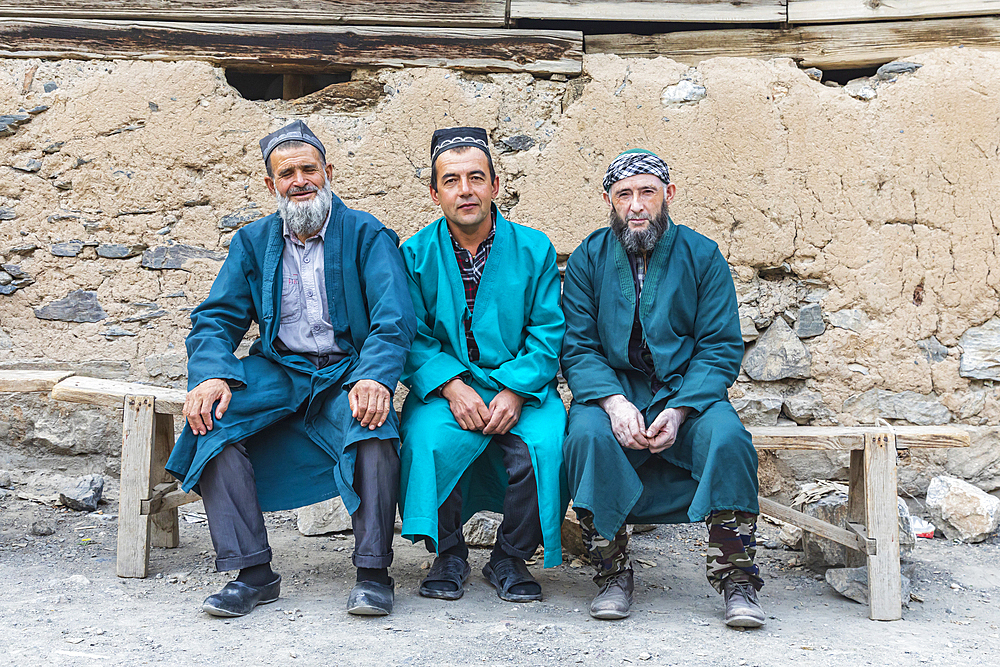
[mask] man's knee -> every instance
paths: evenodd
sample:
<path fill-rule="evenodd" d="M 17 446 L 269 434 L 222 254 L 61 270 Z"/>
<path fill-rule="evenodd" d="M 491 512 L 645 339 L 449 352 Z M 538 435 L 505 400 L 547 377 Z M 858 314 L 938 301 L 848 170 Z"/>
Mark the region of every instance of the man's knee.
<path fill-rule="evenodd" d="M 566 461 L 580 457 L 589 458 L 593 453 L 603 450 L 620 450 L 621 448 L 611 429 L 610 420 L 602 409 L 596 406 L 586 405 L 573 405 L 570 411 L 566 436 L 563 443 L 563 453 Z"/>

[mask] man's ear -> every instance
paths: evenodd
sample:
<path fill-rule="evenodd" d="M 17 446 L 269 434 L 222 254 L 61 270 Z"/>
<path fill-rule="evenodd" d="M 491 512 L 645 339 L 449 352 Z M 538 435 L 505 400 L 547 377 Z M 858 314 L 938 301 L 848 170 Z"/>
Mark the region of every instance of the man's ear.
<path fill-rule="evenodd" d="M 435 188 L 431 185 L 429 185 L 429 189 L 431 198 L 434 204 L 440 206 L 439 194 Z"/>
<path fill-rule="evenodd" d="M 500 183 L 499 176 L 495 176 L 492 186 L 492 198 L 495 199 L 499 196 Z"/>
<path fill-rule="evenodd" d="M 676 194 L 676 188 L 675 184 L 671 183 L 666 186 L 664 194 L 664 200 L 665 204 L 669 205 L 673 201 Z"/>
<path fill-rule="evenodd" d="M 325 168 L 326 176 L 328 181 L 332 183 L 333 167 L 331 163 L 326 163 Z"/>
<path fill-rule="evenodd" d="M 605 191 L 602 194 L 603 199 L 608 206 L 610 207 L 612 206 L 610 198 L 609 193 Z"/>
<path fill-rule="evenodd" d="M 276 195 L 276 191 L 273 179 L 269 176 L 265 176 L 265 184 L 272 196 Z"/>

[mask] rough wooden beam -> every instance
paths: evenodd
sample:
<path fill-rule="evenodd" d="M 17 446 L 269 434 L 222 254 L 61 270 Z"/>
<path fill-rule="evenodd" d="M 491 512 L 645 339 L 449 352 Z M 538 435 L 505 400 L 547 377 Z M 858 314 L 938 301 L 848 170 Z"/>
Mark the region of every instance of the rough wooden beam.
<path fill-rule="evenodd" d="M 267 72 L 305 74 L 348 70 L 360 67 L 434 66 L 480 71 L 505 71 L 576 75 L 582 71 L 582 33 L 571 31 L 531 31 L 471 29 L 417 29 L 382 27 L 361 27 L 355 28 L 288 25 L 180 23 L 42 19 L 0 22 L 0 57 L 70 59 L 203 60 L 220 66 Z"/>
<path fill-rule="evenodd" d="M 0 372 L 0 392 L 48 392 L 60 381 L 74 374 L 68 371 L 43 371 L 21 370 L 5 370 Z"/>
<path fill-rule="evenodd" d="M 641 21 L 686 22 L 755 23 L 784 22 L 786 18 L 785 0 L 744 0 L 738 1 L 694 0 L 510 0 L 510 16 L 511 20 L 522 19 L 573 20 L 592 21 Z"/>
<path fill-rule="evenodd" d="M 635 35 L 595 35 L 585 37 L 586 53 L 612 53 L 625 57 L 667 57 L 683 63 L 694 65 L 706 59 L 717 57 L 743 57 L 765 59 L 780 57 L 792 58 L 804 67 L 817 67 L 823 69 L 848 69 L 875 66 L 898 59 L 911 57 L 923 51 L 960 45 L 984 49 L 1000 49 L 1000 18 L 985 18 L 871 23 L 800 27 L 788 29 L 711 30 L 667 33 L 649 36 Z"/>
<path fill-rule="evenodd" d="M 870 546 L 853 532 L 836 526 L 765 498 L 758 498 L 761 513 L 795 525 L 809 532 L 843 545 L 851 549 L 866 552 Z"/>
<path fill-rule="evenodd" d="M 182 390 L 102 379 L 74 376 L 60 382 L 52 388 L 51 397 L 56 400 L 114 407 L 122 407 L 126 396 L 148 396 L 155 398 L 154 407 L 155 412 L 160 414 L 177 415 L 181 414 L 186 393 Z"/>
<path fill-rule="evenodd" d="M 309 25 L 348 25 L 353 24 L 435 26 L 503 27 L 505 23 L 505 0 L 343 0 L 297 0 L 293 3 L 267 0 L 118 0 L 112 3 L 105 0 L 5 0 L 0 8 L 0 18 L 49 18 L 231 22 L 234 16 L 247 23 L 287 23 Z"/>
<path fill-rule="evenodd" d="M 883 2 L 879 0 L 788 0 L 788 22 L 793 23 L 821 23 L 899 19 L 930 18 L 985 15 L 1000 13 L 1000 0 L 906 0 L 902 2 Z"/>
<path fill-rule="evenodd" d="M 172 510 L 182 505 L 198 501 L 202 498 L 194 492 L 186 493 L 178 488 L 178 481 L 156 485 L 150 499 L 140 501 L 140 514 L 145 515 L 155 515 L 162 512 Z"/>
<path fill-rule="evenodd" d="M 892 435 L 882 434 L 867 434 L 864 455 L 864 465 L 866 485 L 865 508 L 867 535 L 877 541 L 877 553 L 867 557 L 870 616 L 872 620 L 900 620 L 902 611 L 899 530 L 897 490 L 896 449 Z"/>
<path fill-rule="evenodd" d="M 124 409 L 121 475 L 119 495 L 119 509 L 117 555 L 117 576 L 144 578 L 148 571 L 151 518 L 140 513 L 141 499 L 149 497 L 153 488 L 152 475 L 154 420 L 153 399 L 148 396 L 126 396 L 123 403 Z"/>
<path fill-rule="evenodd" d="M 778 426 L 774 427 L 749 427 L 754 445 L 758 450 L 783 449 L 816 450 L 864 450 L 866 435 L 884 433 L 886 429 L 878 427 L 823 427 L 801 426 Z M 895 426 L 897 449 L 969 447 L 971 441 L 969 432 L 957 427 L 939 426 Z"/>

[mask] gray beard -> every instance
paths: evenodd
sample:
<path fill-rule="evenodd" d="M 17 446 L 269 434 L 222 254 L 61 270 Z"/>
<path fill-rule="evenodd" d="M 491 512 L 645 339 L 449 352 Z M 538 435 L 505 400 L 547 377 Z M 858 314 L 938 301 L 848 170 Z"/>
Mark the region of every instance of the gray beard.
<path fill-rule="evenodd" d="M 646 229 L 640 230 L 631 230 L 625 220 L 618 213 L 612 206 L 609 218 L 609 224 L 613 232 L 626 251 L 633 254 L 648 252 L 652 250 L 669 225 L 669 218 L 666 204 L 664 204 L 658 214 L 651 218 L 650 222 Z"/>
<path fill-rule="evenodd" d="M 301 203 L 297 203 L 279 194 L 276 195 L 278 210 L 283 220 L 293 234 L 301 238 L 308 238 L 320 231 L 328 218 L 332 202 L 332 190 L 327 180 L 313 199 Z"/>

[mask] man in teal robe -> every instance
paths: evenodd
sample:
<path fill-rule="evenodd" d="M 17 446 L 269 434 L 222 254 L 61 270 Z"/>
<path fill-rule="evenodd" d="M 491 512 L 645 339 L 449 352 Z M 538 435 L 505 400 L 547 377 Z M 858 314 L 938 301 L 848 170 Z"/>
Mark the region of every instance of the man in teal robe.
<path fill-rule="evenodd" d="M 279 211 L 239 229 L 230 240 L 229 253 L 206 299 L 191 313 L 192 328 L 187 338 L 189 391 L 183 412 L 188 420 L 166 466 L 186 490 L 194 489 L 202 495 L 220 570 L 240 569 L 238 578 L 204 603 L 203 610 L 217 616 L 238 616 L 278 597 L 281 578 L 270 569 L 271 554 L 261 512 L 295 508 L 340 496 L 354 521 L 357 581 L 347 607 L 354 614 L 379 615 L 392 610 L 393 581 L 388 577 L 399 471 L 397 418 L 391 400 L 416 328 L 396 235 L 367 213 L 349 209 L 331 191 L 332 166 L 326 162 L 322 142 L 299 120 L 261 140 L 269 190 L 276 196 Z M 260 336 L 243 359 L 233 354 L 253 322 L 259 323 Z"/>
<path fill-rule="evenodd" d="M 743 352 L 734 286 L 728 264 L 713 241 L 669 219 L 668 206 L 676 194 L 665 161 L 645 150 L 630 150 L 615 158 L 604 180 L 604 198 L 609 207 L 610 225 L 589 235 L 571 255 L 566 270 L 563 303 L 567 324 L 561 362 L 573 396 L 563 450 L 569 485 L 600 591 L 589 610 L 595 618 L 611 619 L 627 617 L 633 596 L 633 574 L 627 550 L 626 523 L 672 523 L 705 521 L 710 532 L 706 571 L 711 585 L 725 595 L 727 625 L 758 628 L 765 621 L 755 592 L 763 585 L 754 561 L 758 487 L 756 453 L 749 435 L 728 400 L 727 391 L 738 375 Z"/>
<path fill-rule="evenodd" d="M 566 415 L 554 382 L 565 322 L 559 304 L 559 278 L 554 247 L 543 233 L 507 221 L 492 203 L 499 190 L 484 129 L 451 128 L 435 132 L 432 142 L 431 198 L 441 207 L 444 216 L 418 232 L 401 246 L 417 321 L 417 333 L 401 380 L 410 390 L 403 407 L 401 429 L 401 508 L 403 537 L 422 539 L 437 556 L 419 591 L 424 596 L 445 599 L 461 598 L 470 568 L 461 526 L 476 510 L 491 510 L 505 513 L 490 560 L 482 572 L 504 600 L 517 601 L 541 600 L 541 589 L 524 564 L 543 542 L 546 567 L 561 563 L 560 524 L 567 503 L 561 468 L 561 447 Z"/>

